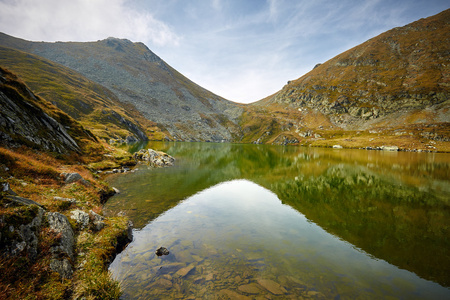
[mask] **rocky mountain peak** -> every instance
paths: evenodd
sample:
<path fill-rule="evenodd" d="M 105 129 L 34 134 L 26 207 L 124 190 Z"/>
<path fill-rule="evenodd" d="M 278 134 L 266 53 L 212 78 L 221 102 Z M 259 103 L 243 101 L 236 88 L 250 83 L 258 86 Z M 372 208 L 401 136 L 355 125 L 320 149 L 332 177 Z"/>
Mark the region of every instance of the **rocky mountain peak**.
<path fill-rule="evenodd" d="M 403 27 L 392 29 L 317 66 L 311 71 L 298 79 L 289 83 L 268 102 L 288 104 L 294 108 L 305 107 L 317 110 L 329 116 L 336 125 L 346 127 L 359 126 L 362 120 L 366 121 L 378 119 L 403 110 L 420 110 L 447 102 L 450 94 L 448 83 L 450 79 L 448 70 L 450 42 L 448 37 L 450 14 L 450 9 L 435 16 L 417 21 Z M 441 110 L 438 120 L 446 119 Z"/>

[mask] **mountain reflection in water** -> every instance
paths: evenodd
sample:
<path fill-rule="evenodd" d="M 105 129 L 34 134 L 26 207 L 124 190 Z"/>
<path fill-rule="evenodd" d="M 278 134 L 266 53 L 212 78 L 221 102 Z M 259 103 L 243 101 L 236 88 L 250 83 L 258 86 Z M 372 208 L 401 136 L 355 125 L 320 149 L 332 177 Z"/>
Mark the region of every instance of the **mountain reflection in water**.
<path fill-rule="evenodd" d="M 154 224 L 183 204 L 184 200 L 222 182 L 238 179 L 247 179 L 272 192 L 273 196 L 300 213 L 295 213 L 306 223 L 311 225 L 300 236 L 290 233 L 276 246 L 283 254 L 278 257 L 280 265 L 269 263 L 269 257 L 276 257 L 261 248 L 259 254 L 265 259 L 260 264 L 270 279 L 281 285 L 287 292 L 318 293 L 326 298 L 338 296 L 363 297 L 370 295 L 391 295 L 432 298 L 432 294 L 449 297 L 449 290 L 431 282 L 425 281 L 418 283 L 411 279 L 403 279 L 388 288 L 383 283 L 372 285 L 395 270 L 402 271 L 391 266 L 358 287 L 349 278 L 354 270 L 366 264 L 356 258 L 358 252 L 367 260 L 367 254 L 446 287 L 450 285 L 448 273 L 450 262 L 449 220 L 450 178 L 450 155 L 444 154 L 391 152 L 254 145 L 213 144 L 203 143 L 161 143 L 148 146 L 167 152 L 177 159 L 175 167 L 152 170 L 140 165 L 137 172 L 109 178 L 110 183 L 122 192 L 108 201 L 105 210 L 114 213 L 124 210 L 136 225 L 136 238 L 124 255 L 139 242 L 152 254 L 159 245 L 157 239 L 159 225 Z M 327 231 L 317 236 L 326 236 L 325 241 L 333 240 L 330 245 L 314 246 L 315 260 L 308 254 L 289 253 L 289 249 L 296 249 L 291 242 L 301 238 L 306 233 L 311 234 L 313 223 L 318 225 L 316 232 Z M 195 254 L 194 248 L 201 252 L 201 246 L 187 241 L 195 238 L 184 235 L 180 242 L 189 243 L 189 247 L 182 249 L 199 260 L 189 275 L 204 279 L 205 266 L 199 264 L 208 257 Z M 267 291 L 256 278 L 252 277 L 240 291 L 237 284 L 226 287 L 213 280 L 217 285 L 216 291 L 224 290 L 249 296 L 252 287 Z M 351 244 L 342 243 L 353 250 L 347 260 L 340 258 L 329 261 L 335 254 L 334 245 L 341 243 L 336 237 Z M 142 231 L 153 231 L 155 236 L 145 238 L 145 247 L 139 239 Z M 116 275 L 122 273 L 119 255 L 112 269 Z M 284 265 L 289 265 L 288 269 L 298 270 L 290 274 L 275 271 Z M 192 230 L 200 234 L 213 223 L 207 222 L 200 227 Z M 371 259 L 370 269 L 379 267 L 386 262 Z M 344 269 L 335 261 L 343 261 L 355 267 L 351 270 Z M 226 256 L 238 254 L 235 249 L 227 253 L 219 247 L 214 249 Z M 191 226 L 192 218 L 177 220 L 185 227 Z M 149 285 L 161 279 L 149 271 Z M 251 232 L 239 238 L 232 236 L 236 243 L 251 237 Z M 324 273 L 341 274 L 342 280 L 327 275 L 318 280 Z M 174 254 L 174 263 L 190 264 Z M 287 232 L 298 224 L 282 223 Z M 304 285 L 294 283 L 287 276 L 301 280 Z M 173 225 L 169 235 L 176 235 L 177 225 Z M 238 198 L 248 197 L 249 192 L 243 190 Z M 173 277 L 171 285 L 180 285 Z M 247 274 L 244 267 L 236 269 Z M 413 282 L 417 289 L 408 288 Z M 253 213 L 258 216 L 259 211 L 255 209 Z M 356 252 L 351 245 L 361 250 Z M 183 282 L 190 282 L 185 276 Z M 415 277 L 410 273 L 405 277 Z M 243 204 L 248 200 L 240 199 Z"/>

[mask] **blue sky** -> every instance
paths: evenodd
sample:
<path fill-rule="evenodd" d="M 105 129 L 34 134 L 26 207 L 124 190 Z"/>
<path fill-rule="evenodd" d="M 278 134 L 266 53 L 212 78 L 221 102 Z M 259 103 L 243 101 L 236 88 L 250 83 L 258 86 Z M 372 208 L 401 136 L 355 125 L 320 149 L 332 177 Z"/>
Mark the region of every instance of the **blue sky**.
<path fill-rule="evenodd" d="M 166 0 L 0 0 L 0 31 L 18 37 L 35 41 L 92 41 L 104 39 L 111 36 L 144 43 L 170 65 L 195 82 L 213 92 L 232 101 L 246 103 L 259 100 L 280 90 L 287 81 L 298 78 L 313 68 L 315 64 L 324 62 L 341 53 L 385 31 L 438 13 L 450 7 L 448 0 L 362 0 L 358 1 L 340 0 Z"/>

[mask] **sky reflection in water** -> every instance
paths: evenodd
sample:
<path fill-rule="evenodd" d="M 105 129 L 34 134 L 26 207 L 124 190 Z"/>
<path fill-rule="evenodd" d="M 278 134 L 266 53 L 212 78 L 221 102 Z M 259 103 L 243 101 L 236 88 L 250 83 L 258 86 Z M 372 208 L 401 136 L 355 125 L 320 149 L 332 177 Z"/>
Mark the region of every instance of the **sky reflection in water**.
<path fill-rule="evenodd" d="M 187 199 L 162 215 L 136 233 L 135 240 L 110 266 L 116 278 L 120 280 L 125 291 L 125 298 L 131 298 L 152 296 L 171 297 L 192 295 L 201 297 L 225 294 L 229 291 L 252 295 L 241 291 L 240 287 L 252 286 L 261 290 L 258 294 L 285 297 L 289 295 L 313 295 L 327 298 L 336 296 L 381 298 L 387 296 L 414 298 L 432 298 L 448 296 L 448 291 L 436 284 L 420 279 L 414 274 L 373 258 L 349 244 L 332 236 L 290 207 L 282 204 L 275 194 L 247 180 L 235 180 L 214 186 Z M 283 294 L 274 294 L 258 283 L 260 279 L 273 281 Z M 160 246 L 166 246 L 172 253 L 167 257 L 156 257 L 153 252 Z M 184 268 L 193 268 L 187 275 L 182 276 Z"/>

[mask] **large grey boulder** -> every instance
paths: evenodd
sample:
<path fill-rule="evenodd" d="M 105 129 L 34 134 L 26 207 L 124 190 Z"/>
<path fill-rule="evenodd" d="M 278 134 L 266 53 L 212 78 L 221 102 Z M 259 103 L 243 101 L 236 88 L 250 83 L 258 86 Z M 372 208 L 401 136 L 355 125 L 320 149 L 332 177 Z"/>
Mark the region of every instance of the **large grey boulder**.
<path fill-rule="evenodd" d="M 38 251 L 38 241 L 39 231 L 41 226 L 44 210 L 40 207 L 38 207 L 37 213 L 35 218 L 28 224 L 24 224 L 20 225 L 19 229 L 19 233 L 22 239 L 26 244 L 27 251 L 30 258 L 33 260 L 37 257 Z"/>
<path fill-rule="evenodd" d="M 74 256 L 73 253 L 73 248 L 75 243 L 74 234 L 73 230 L 67 217 L 61 213 L 55 212 L 48 212 L 47 216 L 49 227 L 56 232 L 61 234 L 60 245 L 54 246 L 52 252 L 59 251 L 66 253 L 72 260 Z"/>
<path fill-rule="evenodd" d="M 10 255 L 19 255 L 23 253 L 27 253 L 29 258 L 33 260 L 37 257 L 38 251 L 39 232 L 42 222 L 44 211 L 42 207 L 32 206 L 26 209 L 27 212 L 33 219 L 24 218 L 26 221 L 19 224 L 9 222 L 5 216 L 0 216 L 0 224 L 2 224 L 8 229 L 10 237 L 6 236 L 1 239 L 0 249 Z"/>
<path fill-rule="evenodd" d="M 76 182 L 79 182 L 86 186 L 88 186 L 91 184 L 86 180 L 78 173 L 61 173 L 61 175 L 63 178 L 65 183 L 68 184 Z"/>
<path fill-rule="evenodd" d="M 61 277 L 66 278 L 70 278 L 73 273 L 73 268 L 68 258 L 73 261 L 74 257 L 74 246 L 75 242 L 73 229 L 72 228 L 67 217 L 61 213 L 55 212 L 48 212 L 47 215 L 49 226 L 52 229 L 56 232 L 61 234 L 61 237 L 59 243 L 51 248 L 51 252 L 53 253 L 53 257 L 50 264 L 50 268 L 54 271 L 60 274 Z"/>

